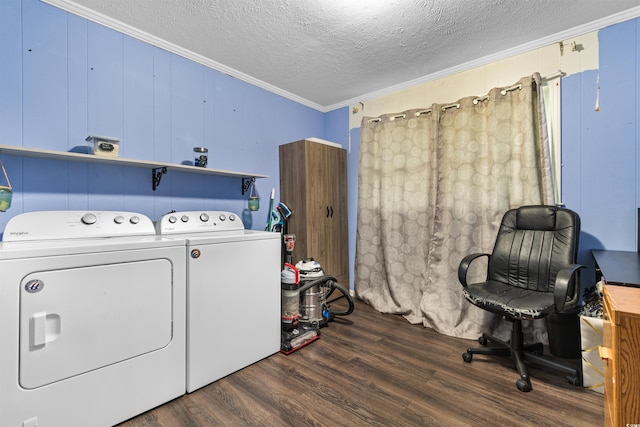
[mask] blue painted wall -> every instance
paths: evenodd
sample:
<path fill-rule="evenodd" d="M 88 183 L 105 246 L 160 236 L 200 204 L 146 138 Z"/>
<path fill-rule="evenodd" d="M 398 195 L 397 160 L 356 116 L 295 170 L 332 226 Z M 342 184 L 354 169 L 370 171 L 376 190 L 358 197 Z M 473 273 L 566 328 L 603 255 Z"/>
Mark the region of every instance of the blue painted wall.
<path fill-rule="evenodd" d="M 565 77 L 562 81 L 562 128 L 563 200 L 566 206 L 578 212 L 582 220 L 581 262 L 593 267 L 590 251 L 596 249 L 635 251 L 637 247 L 637 209 L 640 205 L 639 147 L 640 139 L 640 45 L 639 18 L 599 30 L 599 70 L 588 71 Z M 595 111 L 599 81 L 599 111 Z"/>
<path fill-rule="evenodd" d="M 171 171 L 164 176 L 157 191 L 152 191 L 150 170 L 146 168 L 101 165 L 1 155 L 14 190 L 12 207 L 5 213 L 0 213 L 0 231 L 12 216 L 27 211 L 62 209 L 81 210 L 129 210 L 143 213 L 155 220 L 170 210 L 227 210 L 244 214 L 250 228 L 264 229 L 271 187 L 279 190 L 278 145 L 312 136 L 346 143 L 348 132 L 346 108 L 325 114 L 153 46 L 35 0 L 3 0 L 0 5 L 0 144 L 63 151 L 85 151 L 87 135 L 101 135 L 121 138 L 120 157 L 180 164 L 193 161 L 193 146 L 209 147 L 209 168 L 269 175 L 257 181 L 257 189 L 262 201 L 260 211 L 247 212 L 247 196 L 241 195 L 241 179 Z"/>

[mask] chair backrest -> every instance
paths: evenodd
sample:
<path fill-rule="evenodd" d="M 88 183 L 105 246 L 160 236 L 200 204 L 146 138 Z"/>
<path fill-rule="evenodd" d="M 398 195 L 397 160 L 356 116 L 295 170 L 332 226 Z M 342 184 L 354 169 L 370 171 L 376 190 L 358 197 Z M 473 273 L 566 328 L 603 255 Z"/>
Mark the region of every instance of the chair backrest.
<path fill-rule="evenodd" d="M 578 214 L 568 209 L 554 206 L 538 205 L 534 206 L 525 206 L 510 210 L 503 217 L 489 264 L 488 279 L 527 289 L 546 292 L 553 292 L 557 273 L 560 269 L 576 262 L 580 230 L 580 219 Z M 577 293 L 575 284 L 572 285 L 573 289 Z"/>

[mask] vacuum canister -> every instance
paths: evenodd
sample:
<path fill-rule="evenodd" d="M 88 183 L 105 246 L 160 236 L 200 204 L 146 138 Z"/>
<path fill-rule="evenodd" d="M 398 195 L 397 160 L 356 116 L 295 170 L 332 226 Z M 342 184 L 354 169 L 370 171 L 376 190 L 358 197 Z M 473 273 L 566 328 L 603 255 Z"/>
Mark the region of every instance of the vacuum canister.
<path fill-rule="evenodd" d="M 325 320 L 323 316 L 323 312 L 324 298 L 323 291 L 319 285 L 313 285 L 300 294 L 300 321 L 314 325 L 318 325 Z M 310 281 L 317 278 L 322 277 L 324 273 L 319 263 L 311 258 L 297 262 L 296 266 L 299 271 L 300 277 L 303 282 Z"/>

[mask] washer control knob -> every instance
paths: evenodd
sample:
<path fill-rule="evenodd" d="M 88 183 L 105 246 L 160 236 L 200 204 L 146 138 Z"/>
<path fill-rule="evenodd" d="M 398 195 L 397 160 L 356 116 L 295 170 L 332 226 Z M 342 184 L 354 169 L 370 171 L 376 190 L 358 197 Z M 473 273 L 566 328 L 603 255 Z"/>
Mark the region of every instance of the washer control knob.
<path fill-rule="evenodd" d="M 219 216 L 220 221 L 225 221 L 226 219 L 226 215 L 222 213 Z"/>
<path fill-rule="evenodd" d="M 131 217 L 129 221 L 132 224 L 138 224 L 140 220 L 140 218 L 139 217 L 134 215 L 134 216 Z"/>
<path fill-rule="evenodd" d="M 83 215 L 81 219 L 82 223 L 89 225 L 91 225 L 97 222 L 97 218 L 95 214 L 89 213 L 87 213 Z"/>
<path fill-rule="evenodd" d="M 209 218 L 208 214 L 204 213 L 203 212 L 200 216 L 200 220 L 203 222 L 207 222 L 209 219 Z"/>
<path fill-rule="evenodd" d="M 185 223 L 189 221 L 189 217 L 187 215 L 183 215 L 181 218 L 181 220 L 184 224 Z"/>
<path fill-rule="evenodd" d="M 119 215 L 114 218 L 114 222 L 117 224 L 122 224 L 124 221 L 125 220 L 123 216 Z"/>
<path fill-rule="evenodd" d="M 229 216 L 229 220 L 231 221 L 235 221 L 236 220 L 236 216 L 234 214 L 230 214 Z"/>
<path fill-rule="evenodd" d="M 177 219 L 176 217 L 172 215 L 168 219 L 169 223 L 173 224 L 176 223 Z"/>

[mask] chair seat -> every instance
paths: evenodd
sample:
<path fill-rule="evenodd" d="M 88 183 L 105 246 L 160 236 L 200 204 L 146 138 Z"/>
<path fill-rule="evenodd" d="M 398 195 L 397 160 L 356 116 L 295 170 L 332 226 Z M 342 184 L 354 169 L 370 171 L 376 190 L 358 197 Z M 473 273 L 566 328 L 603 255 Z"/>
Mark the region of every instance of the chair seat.
<path fill-rule="evenodd" d="M 468 301 L 477 306 L 486 310 L 506 316 L 515 319 L 521 320 L 541 318 L 555 311 L 555 307 L 553 294 L 548 292 L 541 292 L 515 287 L 496 281 L 488 281 L 469 285 L 463 289 L 463 294 Z"/>

